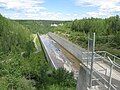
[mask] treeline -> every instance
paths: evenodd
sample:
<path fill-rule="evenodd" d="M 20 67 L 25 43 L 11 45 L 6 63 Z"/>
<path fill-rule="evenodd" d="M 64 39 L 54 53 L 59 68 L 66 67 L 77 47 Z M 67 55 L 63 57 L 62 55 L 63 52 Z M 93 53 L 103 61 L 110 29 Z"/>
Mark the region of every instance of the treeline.
<path fill-rule="evenodd" d="M 90 32 L 95 32 L 100 34 L 98 35 L 108 35 L 116 33 L 118 33 L 119 30 L 120 32 L 120 19 L 118 15 L 116 16 L 104 19 L 94 18 L 87 18 L 89 19 L 85 18 L 81 20 L 77 20 L 77 19 L 73 21 L 71 26 L 71 30 L 75 31 L 79 31 L 87 33 Z"/>
<path fill-rule="evenodd" d="M 18 22 L 29 29 L 33 34 L 34 32 L 34 34 L 39 32 L 40 34 L 44 34 L 50 32 L 52 32 L 53 28 L 52 26 L 51 28 L 51 24 L 56 24 L 65 23 L 65 21 L 59 21 L 45 20 L 14 20 Z"/>
<path fill-rule="evenodd" d="M 87 19 L 85 18 L 81 20 L 77 20 L 77 19 L 72 22 L 71 25 L 71 31 L 81 32 L 86 33 L 86 34 L 95 32 L 97 35 L 97 36 L 101 36 L 105 37 L 103 36 L 108 36 L 107 40 L 108 39 L 114 40 L 111 42 L 117 44 L 117 46 L 120 46 L 120 17 L 117 15 L 115 16 L 108 18 L 104 19 L 94 18 L 89 18 Z"/>

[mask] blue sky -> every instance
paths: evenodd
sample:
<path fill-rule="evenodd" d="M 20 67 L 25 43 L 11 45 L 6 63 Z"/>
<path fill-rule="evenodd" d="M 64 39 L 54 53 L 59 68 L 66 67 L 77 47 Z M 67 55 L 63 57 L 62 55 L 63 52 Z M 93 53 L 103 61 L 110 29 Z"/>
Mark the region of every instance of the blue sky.
<path fill-rule="evenodd" d="M 104 18 L 116 15 L 120 15 L 120 0 L 0 0 L 0 13 L 6 17 L 12 19 L 28 19 L 45 20 L 69 20 L 80 19 L 86 17 L 93 17 Z"/>

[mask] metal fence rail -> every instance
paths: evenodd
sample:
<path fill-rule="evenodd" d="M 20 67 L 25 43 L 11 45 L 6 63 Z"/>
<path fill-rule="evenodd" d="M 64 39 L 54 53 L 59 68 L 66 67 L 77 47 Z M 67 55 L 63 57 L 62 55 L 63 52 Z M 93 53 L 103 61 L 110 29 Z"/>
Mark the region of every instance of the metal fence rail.
<path fill-rule="evenodd" d="M 96 51 L 97 54 L 101 55 L 101 57 L 105 59 L 102 60 L 106 61 L 106 60 L 110 63 L 111 63 L 108 59 L 109 56 L 112 61 L 115 67 L 119 68 L 120 70 L 120 58 L 106 51 Z"/>
<path fill-rule="evenodd" d="M 112 76 L 112 72 L 113 66 L 115 70 L 117 67 L 119 71 L 120 69 L 120 64 L 117 63 L 119 59 L 120 62 L 120 58 L 114 55 L 109 53 L 110 52 L 102 51 L 97 51 L 95 52 L 94 53 L 94 59 L 93 64 L 94 62 L 93 67 L 93 77 L 98 77 L 96 79 L 92 80 L 92 81 L 96 80 L 102 83 L 102 82 L 106 82 L 103 84 L 106 84 L 109 90 L 117 90 L 115 86 L 114 85 L 113 83 L 112 85 L 112 79 L 111 74 Z M 82 61 L 89 69 L 91 66 L 92 52 L 82 52 Z M 107 62 L 108 66 L 109 64 L 110 70 L 110 75 L 109 77 L 108 75 L 109 79 L 104 78 L 106 77 L 107 69 L 106 69 L 102 66 L 96 61 L 100 61 Z M 96 64 L 100 67 L 102 68 L 99 70 L 98 70 L 94 68 L 94 64 Z M 104 71 L 105 72 L 103 76 L 100 72 L 100 71 Z M 111 59 L 112 57 L 112 61 Z M 117 58 L 117 62 L 116 60 Z M 112 89 L 109 89 L 110 88 Z"/>

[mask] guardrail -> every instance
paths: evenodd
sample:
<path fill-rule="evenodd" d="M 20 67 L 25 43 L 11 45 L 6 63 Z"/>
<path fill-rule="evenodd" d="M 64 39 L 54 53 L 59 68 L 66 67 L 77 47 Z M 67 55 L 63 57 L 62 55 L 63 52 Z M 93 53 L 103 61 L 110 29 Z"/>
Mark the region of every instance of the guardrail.
<path fill-rule="evenodd" d="M 93 72 L 94 76 L 95 74 L 95 73 L 103 80 L 101 81 L 102 80 L 97 79 L 102 82 L 104 81 L 104 83 L 105 81 L 107 85 L 109 89 L 109 90 L 113 89 L 111 90 L 117 90 L 113 84 L 111 83 L 112 81 L 112 76 L 111 78 L 113 67 L 114 69 L 118 68 L 119 71 L 120 69 L 120 64 L 116 63 L 119 62 L 115 60 L 119 60 L 120 63 L 120 58 L 106 51 L 97 51 L 95 52 L 94 53 L 94 59 L 93 63 L 96 63 L 100 68 L 101 66 L 101 70 L 98 70 L 94 68 L 93 69 L 94 74 Z M 83 63 L 87 63 L 87 68 L 89 66 L 90 67 L 91 66 L 92 52 L 82 52 L 82 56 L 83 60 L 82 61 Z M 110 67 L 110 76 L 108 76 L 106 75 L 107 71 L 107 69 L 106 69 L 102 66 L 99 64 L 100 63 L 96 61 L 100 61 L 107 62 L 107 63 Z M 101 76 L 100 71 L 105 71 L 104 75 L 102 75 Z M 105 78 L 106 76 L 110 78 L 108 80 Z"/>
<path fill-rule="evenodd" d="M 108 61 L 106 62 L 111 63 L 108 59 L 109 56 L 112 61 L 115 67 L 119 68 L 120 70 L 120 63 L 119 65 L 120 61 L 120 58 L 106 51 L 97 51 L 95 52 L 94 53 L 94 60 L 95 58 L 94 63 L 96 61 L 100 60 L 99 59 L 104 61 Z M 87 59 L 91 59 L 92 55 L 92 52 L 82 52 L 82 58 L 84 63 Z M 91 60 L 87 61 L 90 62 L 91 62 Z M 98 60 L 97 60 L 97 59 L 98 59 Z"/>
<path fill-rule="evenodd" d="M 119 65 L 120 61 L 120 58 L 106 51 L 96 51 L 96 53 L 101 55 L 101 57 L 105 59 L 102 59 L 106 61 L 106 60 L 110 63 L 111 63 L 108 59 L 109 56 L 112 61 L 115 67 L 118 67 L 116 68 L 120 69 L 120 63 Z"/>

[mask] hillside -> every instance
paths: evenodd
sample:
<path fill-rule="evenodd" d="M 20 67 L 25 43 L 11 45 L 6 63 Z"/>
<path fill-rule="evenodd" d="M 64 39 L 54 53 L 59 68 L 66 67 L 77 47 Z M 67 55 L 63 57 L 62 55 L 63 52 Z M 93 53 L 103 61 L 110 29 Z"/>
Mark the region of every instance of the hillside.
<path fill-rule="evenodd" d="M 36 36 L 37 35 L 33 33 L 35 33 L 39 31 L 40 34 L 48 32 L 49 31 L 42 31 L 45 30 L 45 26 L 41 29 L 39 22 L 35 21 L 26 21 L 21 23 L 17 21 L 11 20 L 6 18 L 1 15 L 0 16 L 0 60 L 0 90 L 61 90 L 59 89 L 65 90 L 69 89 L 70 90 L 75 90 L 76 82 L 73 77 L 73 74 L 61 68 L 57 70 L 56 70 L 50 66 L 50 65 L 47 61 L 44 53 L 41 46 L 41 44 Z M 37 50 L 34 45 L 37 44 L 41 49 Z M 28 23 L 29 26 L 27 28 L 26 24 L 22 24 L 24 23 Z M 56 77 L 60 76 L 59 77 L 59 78 Z M 60 79 L 63 78 L 63 80 Z M 63 76 L 65 75 L 66 77 Z"/>
<path fill-rule="evenodd" d="M 14 51 L 19 50 L 21 50 L 19 51 L 25 50 L 25 44 L 31 40 L 30 35 L 31 34 L 29 30 L 30 29 L 28 29 L 24 27 L 18 23 L 5 18 L 1 15 L 0 16 L 0 33 L 1 31 L 0 36 L 0 42 L 2 42 L 0 45 L 1 49 L 0 47 L 0 51 L 5 52 L 10 52 L 16 50 Z"/>
<path fill-rule="evenodd" d="M 58 21 L 44 20 L 14 20 L 18 22 L 29 29 L 32 33 L 37 33 L 38 31 L 41 35 L 42 34 L 53 31 L 53 28 L 55 27 L 51 27 L 51 24 L 59 24 L 67 22 L 65 21 Z"/>
<path fill-rule="evenodd" d="M 32 85 L 29 80 L 26 79 L 23 74 L 23 70 L 27 68 L 23 67 L 27 65 L 24 63 L 23 62 L 25 58 L 21 57 L 21 56 L 24 51 L 24 57 L 28 57 L 32 51 L 33 50 L 35 49 L 33 44 L 32 43 L 31 32 L 29 30 L 18 23 L 14 21 L 12 21 L 6 18 L 1 15 L 0 16 L 0 48 L 1 46 L 0 51 L 0 90 L 15 89 L 19 88 L 20 89 L 25 89 L 33 88 Z M 29 49 L 26 47 L 31 47 L 31 50 L 27 50 Z M 28 64 L 30 64 L 29 62 Z"/>

